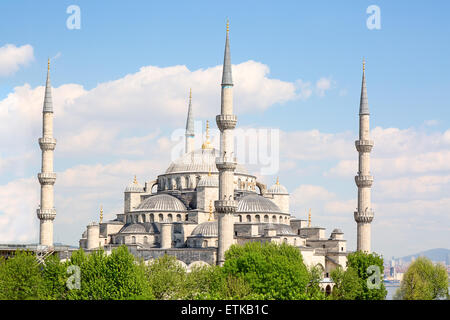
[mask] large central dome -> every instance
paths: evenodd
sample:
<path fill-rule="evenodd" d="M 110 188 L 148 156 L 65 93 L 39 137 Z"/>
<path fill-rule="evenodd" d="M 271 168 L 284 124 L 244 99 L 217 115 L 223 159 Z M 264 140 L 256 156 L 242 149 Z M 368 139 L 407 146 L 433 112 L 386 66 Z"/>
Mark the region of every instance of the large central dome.
<path fill-rule="evenodd" d="M 185 154 L 178 159 L 171 163 L 169 167 L 166 171 L 166 174 L 170 173 L 191 172 L 205 172 L 218 173 L 216 165 L 216 158 L 219 157 L 220 153 L 217 149 L 212 148 L 210 149 L 198 149 L 191 152 Z M 235 172 L 241 174 L 248 175 L 247 169 L 238 163 Z"/>

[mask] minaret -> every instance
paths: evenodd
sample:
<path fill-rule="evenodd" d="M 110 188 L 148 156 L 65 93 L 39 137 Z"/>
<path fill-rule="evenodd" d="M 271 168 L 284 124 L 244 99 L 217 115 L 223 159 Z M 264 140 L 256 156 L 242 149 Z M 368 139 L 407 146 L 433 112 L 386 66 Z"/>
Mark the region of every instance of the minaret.
<path fill-rule="evenodd" d="M 236 211 L 237 203 L 234 199 L 234 171 L 236 167 L 236 161 L 233 156 L 234 152 L 234 129 L 238 118 L 233 113 L 233 88 L 229 39 L 229 24 L 227 20 L 226 42 L 225 46 L 222 81 L 221 88 L 221 114 L 216 116 L 216 123 L 221 133 L 220 138 L 220 154 L 216 161 L 216 166 L 219 172 L 219 200 L 215 201 L 214 205 L 218 214 L 218 250 L 217 261 L 219 265 L 223 265 L 225 258 L 224 253 L 234 243 L 234 215 Z"/>
<path fill-rule="evenodd" d="M 363 60 L 363 70 L 361 94 L 359 117 L 360 118 L 359 139 L 355 141 L 356 148 L 359 153 L 359 169 L 358 174 L 355 178 L 355 181 L 358 188 L 358 207 L 356 212 L 354 212 L 354 217 L 357 224 L 357 250 L 369 253 L 371 252 L 371 225 L 374 215 L 371 205 L 371 187 L 373 182 L 373 178 L 370 174 L 370 153 L 374 144 L 370 137 L 369 120 L 370 116 L 368 104 L 365 74 L 365 63 Z"/>
<path fill-rule="evenodd" d="M 185 139 L 186 137 L 185 144 L 185 152 L 188 153 L 194 150 L 194 139 L 195 135 L 194 130 L 194 120 L 192 112 L 192 89 L 190 89 L 189 100 L 188 114 L 187 119 L 186 126 Z"/>
<path fill-rule="evenodd" d="M 39 144 L 42 151 L 42 162 L 41 173 L 38 174 L 38 178 L 41 185 L 41 191 L 40 206 L 37 210 L 37 215 L 40 220 L 40 245 L 53 246 L 53 221 L 56 215 L 56 211 L 54 207 L 54 184 L 56 180 L 56 174 L 53 170 L 53 153 L 56 143 L 56 139 L 53 138 L 53 111 L 50 78 L 50 58 L 48 61 L 48 67 L 44 101 L 43 108 L 43 136 L 39 140 Z"/>

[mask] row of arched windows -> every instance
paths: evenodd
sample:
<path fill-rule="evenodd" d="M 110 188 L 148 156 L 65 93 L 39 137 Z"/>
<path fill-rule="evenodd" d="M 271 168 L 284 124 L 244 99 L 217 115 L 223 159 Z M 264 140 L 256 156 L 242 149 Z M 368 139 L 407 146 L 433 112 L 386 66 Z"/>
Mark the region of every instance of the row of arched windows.
<path fill-rule="evenodd" d="M 149 223 L 158 222 L 162 222 L 166 220 L 170 222 L 178 222 L 187 221 L 188 219 L 188 214 L 176 214 L 176 215 L 169 213 L 170 214 L 164 213 L 157 214 L 149 213 L 151 214 L 145 213 L 141 214 L 136 214 L 128 215 L 127 218 L 127 223 L 140 223 L 151 222 Z"/>
<path fill-rule="evenodd" d="M 251 215 L 247 215 L 244 217 L 241 215 L 239 215 L 239 222 L 254 222 L 258 223 L 261 222 L 270 223 L 268 222 L 277 223 L 284 223 L 288 224 L 289 222 L 288 217 L 286 216 L 281 216 L 281 214 L 278 218 L 276 215 L 272 215 L 271 220 L 271 222 L 268 214 L 263 216 L 263 221 L 261 221 L 261 216 L 259 215 L 254 215 L 253 219 Z"/>

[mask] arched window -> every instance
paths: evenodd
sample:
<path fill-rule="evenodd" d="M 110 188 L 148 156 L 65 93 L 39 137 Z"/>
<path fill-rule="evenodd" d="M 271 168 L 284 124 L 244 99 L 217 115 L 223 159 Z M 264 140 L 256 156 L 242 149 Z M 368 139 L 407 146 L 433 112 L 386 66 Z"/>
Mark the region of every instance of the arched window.
<path fill-rule="evenodd" d="M 272 222 L 275 223 L 277 222 L 277 218 L 274 214 L 272 217 Z"/>
<path fill-rule="evenodd" d="M 170 222 L 174 221 L 173 220 L 172 214 L 168 214 L 168 221 Z"/>
<path fill-rule="evenodd" d="M 204 248 L 208 247 L 208 243 L 207 240 L 204 240 L 202 244 L 203 249 Z"/>
<path fill-rule="evenodd" d="M 154 221 L 154 215 L 152 212 L 150 215 L 150 222 L 153 223 Z"/>
<path fill-rule="evenodd" d="M 247 214 L 246 219 L 247 222 L 251 222 L 251 217 L 252 216 L 248 215 Z"/>
<path fill-rule="evenodd" d="M 326 289 L 325 291 L 326 295 L 330 295 L 332 290 L 331 291 L 331 287 L 332 286 L 328 285 L 327 284 Z"/>
<path fill-rule="evenodd" d="M 283 218 L 281 215 L 279 218 L 279 223 L 282 224 L 283 222 Z"/>
<path fill-rule="evenodd" d="M 269 221 L 269 217 L 270 216 L 266 215 L 264 217 L 264 222 L 268 223 Z"/>
<path fill-rule="evenodd" d="M 144 222 L 146 222 L 146 218 L 145 214 L 142 214 L 142 222 L 146 223 Z"/>
<path fill-rule="evenodd" d="M 181 215 L 179 214 L 176 215 L 176 220 L 177 222 L 181 222 Z"/>
<path fill-rule="evenodd" d="M 136 237 L 134 236 L 132 236 L 132 244 L 136 244 Z"/>
<path fill-rule="evenodd" d="M 256 222 L 260 223 L 258 222 L 260 222 L 260 217 L 261 216 L 257 215 L 255 217 Z"/>
<path fill-rule="evenodd" d="M 164 219 L 163 214 L 159 214 L 159 216 L 158 214 L 159 222 L 163 222 Z"/>
<path fill-rule="evenodd" d="M 188 221 L 188 214 L 186 214 L 185 217 L 185 221 Z"/>
<path fill-rule="evenodd" d="M 146 236 L 144 236 L 144 244 L 148 244 L 148 237 Z"/>
<path fill-rule="evenodd" d="M 288 243 L 288 239 L 286 238 L 284 238 L 283 241 L 283 243 L 287 244 Z"/>
<path fill-rule="evenodd" d="M 242 222 L 242 215 L 239 215 L 239 222 Z"/>

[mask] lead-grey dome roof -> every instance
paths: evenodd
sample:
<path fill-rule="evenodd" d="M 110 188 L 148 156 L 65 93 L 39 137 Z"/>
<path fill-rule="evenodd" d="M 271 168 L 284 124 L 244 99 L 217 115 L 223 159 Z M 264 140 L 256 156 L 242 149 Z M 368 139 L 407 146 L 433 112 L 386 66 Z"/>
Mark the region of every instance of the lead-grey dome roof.
<path fill-rule="evenodd" d="M 142 224 L 134 223 L 133 224 L 129 224 L 124 226 L 119 232 L 119 233 L 124 234 L 144 233 L 146 233 L 146 229 L 145 228 Z"/>
<path fill-rule="evenodd" d="M 217 221 L 210 221 L 202 223 L 195 227 L 191 234 L 193 236 L 214 237 L 218 237 L 218 225 Z"/>
<path fill-rule="evenodd" d="M 268 199 L 256 194 L 251 194 L 243 197 L 239 200 L 237 208 L 237 213 L 281 213 L 280 209 L 275 203 Z"/>
<path fill-rule="evenodd" d="M 278 183 L 276 183 L 269 188 L 267 192 L 273 194 L 289 194 L 286 188 L 282 185 Z"/>
<path fill-rule="evenodd" d="M 218 177 L 215 175 L 210 175 L 202 177 L 197 185 L 197 187 L 218 187 L 219 185 Z"/>
<path fill-rule="evenodd" d="M 269 223 L 265 225 L 262 225 L 264 229 L 264 230 L 269 229 L 273 230 L 274 228 L 276 231 L 276 233 L 278 236 L 283 235 L 295 235 L 295 234 L 292 229 L 289 225 L 281 224 L 277 224 Z"/>
<path fill-rule="evenodd" d="M 343 234 L 343 231 L 341 229 L 337 228 L 333 230 L 332 233 Z"/>
<path fill-rule="evenodd" d="M 172 162 L 166 171 L 166 174 L 170 173 L 185 172 L 207 172 L 218 173 L 218 170 L 216 166 L 216 157 L 219 157 L 220 153 L 217 149 L 211 148 L 213 149 L 198 149 L 191 152 L 185 154 L 176 160 Z M 242 165 L 238 164 L 235 170 L 236 173 L 244 174 L 248 174 L 247 170 Z"/>
<path fill-rule="evenodd" d="M 136 181 L 135 181 L 133 182 L 132 182 L 126 187 L 125 192 L 144 192 L 144 188 Z"/>
<path fill-rule="evenodd" d="M 170 195 L 166 194 L 161 194 L 157 195 L 154 195 L 147 198 L 140 203 L 136 210 L 157 211 L 168 211 L 172 212 L 185 211 L 187 210 L 185 205 L 178 199 Z"/>

